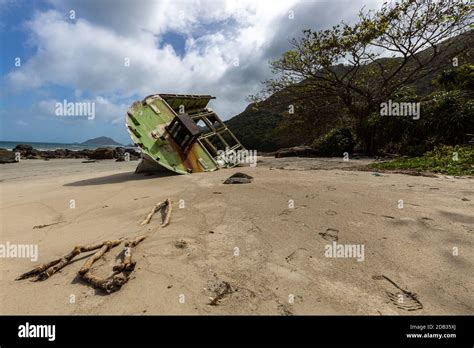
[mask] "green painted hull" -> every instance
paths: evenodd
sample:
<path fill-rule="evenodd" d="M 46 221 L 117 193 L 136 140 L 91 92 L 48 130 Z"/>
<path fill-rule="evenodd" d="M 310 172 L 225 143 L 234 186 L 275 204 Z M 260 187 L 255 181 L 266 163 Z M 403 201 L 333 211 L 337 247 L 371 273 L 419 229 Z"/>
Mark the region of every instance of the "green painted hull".
<path fill-rule="evenodd" d="M 137 172 L 160 170 L 169 170 L 181 174 L 200 172 L 213 171 L 221 167 L 234 166 L 218 160 L 217 151 L 228 149 L 238 150 L 243 148 L 240 143 L 215 113 L 206 106 L 213 97 L 206 95 L 194 95 L 159 94 L 146 97 L 142 102 L 136 102 L 127 110 L 126 125 L 132 140 L 142 150 L 142 160 L 137 168 Z"/>

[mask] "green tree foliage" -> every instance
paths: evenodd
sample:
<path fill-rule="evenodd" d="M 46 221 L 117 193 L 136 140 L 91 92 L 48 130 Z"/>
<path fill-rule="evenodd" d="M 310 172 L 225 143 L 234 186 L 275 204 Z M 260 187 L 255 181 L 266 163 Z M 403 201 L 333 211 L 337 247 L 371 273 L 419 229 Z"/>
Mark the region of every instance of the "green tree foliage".
<path fill-rule="evenodd" d="M 394 97 L 405 88 L 429 77 L 434 73 L 451 64 L 452 59 L 462 54 L 467 47 L 456 45 L 456 40 L 449 39 L 469 31 L 469 25 L 472 20 L 472 8 L 468 0 L 447 0 L 441 1 L 419 0 L 406 0 L 389 4 L 385 3 L 379 11 L 359 12 L 359 21 L 353 25 L 342 23 L 329 29 L 316 31 L 304 30 L 302 38 L 292 40 L 292 49 L 284 53 L 280 59 L 272 63 L 272 68 L 277 77 L 266 82 L 265 89 L 252 99 L 259 102 L 274 93 L 291 88 L 292 93 L 304 95 L 309 99 L 329 98 L 344 112 L 334 122 L 339 123 L 348 114 L 347 125 L 353 128 L 358 140 L 368 154 L 374 153 L 378 141 L 376 125 L 381 121 L 374 114 L 379 112 L 380 104 Z M 404 128 L 407 119 L 397 124 L 398 118 L 389 128 Z M 391 58 L 386 57 L 387 52 L 391 54 Z"/>
<path fill-rule="evenodd" d="M 447 91 L 458 90 L 467 90 L 474 91 L 474 65 L 470 64 L 466 64 L 458 68 L 446 70 L 436 79 L 434 81 L 434 85 L 442 89 Z"/>
<path fill-rule="evenodd" d="M 313 144 L 314 147 L 318 149 L 319 153 L 324 156 L 339 156 L 345 153 L 352 154 L 354 149 L 355 143 L 351 129 L 345 127 L 340 128 L 335 128 L 330 131 L 325 135 L 316 140 Z"/>
<path fill-rule="evenodd" d="M 381 117 L 379 113 L 373 113 L 369 118 L 369 128 L 373 133 L 374 148 L 383 153 L 401 153 L 411 155 L 420 155 L 440 144 L 452 145 L 468 143 L 469 138 L 468 133 L 474 133 L 474 102 L 472 85 L 474 81 L 472 73 L 472 66 L 466 65 L 458 68 L 449 69 L 441 73 L 434 83 L 439 88 L 431 94 L 421 97 L 416 94 L 413 88 L 404 88 L 394 95 L 393 99 L 400 102 L 413 101 L 421 103 L 421 116 L 419 120 L 413 120 L 407 117 Z"/>
<path fill-rule="evenodd" d="M 371 164 L 370 167 L 376 169 L 387 169 L 391 170 L 398 169 L 407 169 L 419 171 L 430 171 L 453 175 L 474 175 L 474 148 L 467 146 L 448 146 L 444 145 L 435 147 L 434 150 L 427 152 L 422 156 L 404 159 L 397 159 L 385 162 Z"/>
<path fill-rule="evenodd" d="M 247 149 L 268 152 L 274 151 L 280 147 L 280 144 L 276 142 L 276 130 L 283 116 L 263 110 L 253 109 L 251 104 L 249 108 L 239 115 L 225 122 L 241 142 Z"/>

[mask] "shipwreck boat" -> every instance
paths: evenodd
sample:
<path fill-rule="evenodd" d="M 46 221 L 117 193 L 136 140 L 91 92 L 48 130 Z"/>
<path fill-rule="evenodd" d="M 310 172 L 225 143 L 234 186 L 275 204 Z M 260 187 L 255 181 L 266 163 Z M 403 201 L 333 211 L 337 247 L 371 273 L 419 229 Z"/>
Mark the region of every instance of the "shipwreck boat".
<path fill-rule="evenodd" d="M 245 150 L 240 142 L 213 110 L 207 107 L 210 100 L 216 98 L 209 95 L 158 94 L 148 96 L 141 101 L 134 102 L 127 112 L 126 125 L 132 140 L 141 150 L 142 158 L 136 169 L 136 173 L 155 171 L 171 171 L 181 174 L 212 171 L 225 167 L 232 167 L 236 165 L 235 161 L 228 160 L 225 153 Z"/>

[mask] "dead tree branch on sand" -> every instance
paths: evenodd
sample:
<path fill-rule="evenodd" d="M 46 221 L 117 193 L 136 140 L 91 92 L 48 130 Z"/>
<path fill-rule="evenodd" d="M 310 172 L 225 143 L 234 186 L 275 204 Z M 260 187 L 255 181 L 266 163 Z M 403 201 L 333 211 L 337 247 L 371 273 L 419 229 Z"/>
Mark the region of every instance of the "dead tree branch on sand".
<path fill-rule="evenodd" d="M 164 227 L 169 224 L 169 222 L 171 211 L 171 201 L 169 198 L 163 202 L 160 203 L 155 205 L 147 216 L 141 223 L 141 225 L 145 225 L 149 223 L 150 222 L 152 217 L 156 212 L 161 211 L 162 215 L 162 218 L 161 227 Z"/>
<path fill-rule="evenodd" d="M 16 280 L 20 280 L 34 277 L 33 281 L 42 281 L 47 279 L 67 265 L 78 255 L 82 253 L 98 250 L 88 258 L 78 272 L 78 275 L 85 281 L 95 287 L 110 293 L 118 290 L 129 280 L 131 272 L 135 269 L 136 261 L 132 260 L 132 249 L 148 237 L 149 233 L 129 239 L 110 240 L 95 244 L 84 246 L 75 246 L 72 251 L 62 257 L 36 267 L 34 269 L 19 276 Z M 94 275 L 91 271 L 93 264 L 104 256 L 108 251 L 122 243 L 124 241 L 124 248 L 121 253 L 117 256 L 117 263 L 113 268 L 113 272 L 111 276 L 103 278 Z M 154 213 L 161 210 L 162 216 L 162 221 L 160 226 L 164 227 L 169 224 L 171 209 L 171 201 L 168 197 L 168 199 L 154 206 L 151 212 L 141 224 L 142 225 L 149 223 Z"/>

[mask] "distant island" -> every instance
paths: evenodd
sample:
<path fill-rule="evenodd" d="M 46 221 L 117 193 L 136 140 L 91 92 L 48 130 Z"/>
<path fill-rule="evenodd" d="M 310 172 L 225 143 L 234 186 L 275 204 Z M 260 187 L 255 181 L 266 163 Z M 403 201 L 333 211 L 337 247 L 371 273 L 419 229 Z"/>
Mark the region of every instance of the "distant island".
<path fill-rule="evenodd" d="M 122 146 L 122 145 L 111 138 L 103 136 L 95 138 L 91 139 L 90 139 L 84 142 L 80 143 L 80 145 L 115 145 Z"/>

